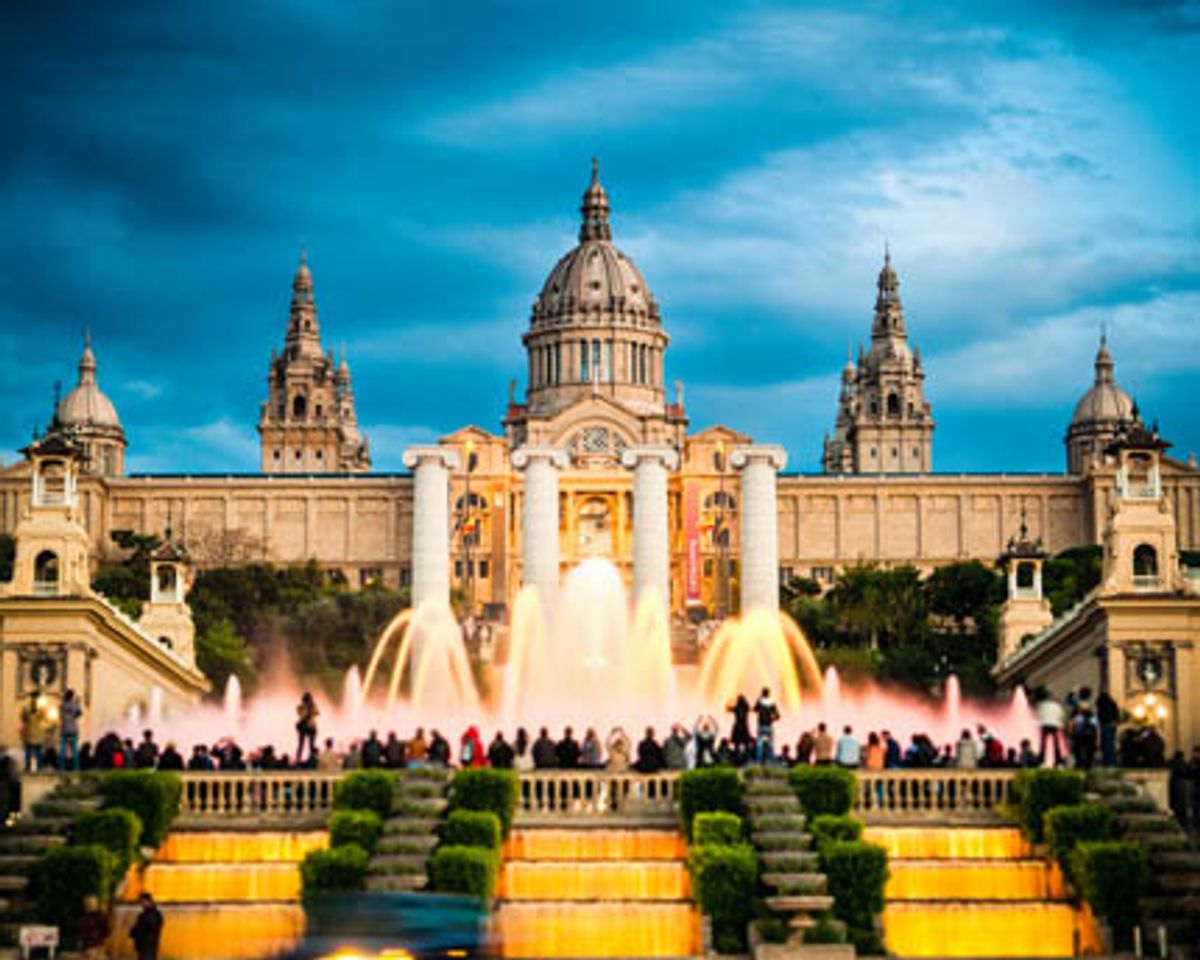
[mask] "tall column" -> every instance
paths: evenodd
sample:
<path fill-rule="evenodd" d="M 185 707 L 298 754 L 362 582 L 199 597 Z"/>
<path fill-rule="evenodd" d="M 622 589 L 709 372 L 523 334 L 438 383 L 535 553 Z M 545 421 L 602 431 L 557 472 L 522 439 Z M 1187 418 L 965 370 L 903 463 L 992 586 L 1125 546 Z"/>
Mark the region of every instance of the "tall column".
<path fill-rule="evenodd" d="M 772 611 L 779 607 L 778 512 L 776 489 L 776 473 L 786 465 L 786 454 L 782 447 L 774 445 L 755 445 L 734 449 L 731 455 L 731 465 L 741 472 L 741 609 L 744 614 L 759 607 Z"/>
<path fill-rule="evenodd" d="M 679 460 L 678 453 L 666 444 L 627 448 L 622 455 L 622 465 L 634 470 L 633 535 L 633 597 L 636 604 L 646 590 L 654 590 L 663 603 L 670 609 L 670 569 L 667 473 L 678 468 Z"/>
<path fill-rule="evenodd" d="M 567 465 L 566 454 L 557 448 L 525 445 L 512 453 L 513 466 L 524 472 L 524 504 L 522 514 L 522 546 L 523 584 L 536 586 L 543 608 L 549 608 L 556 598 L 559 584 L 559 533 L 558 470 Z"/>
<path fill-rule="evenodd" d="M 412 606 L 416 608 L 427 601 L 449 604 L 450 594 L 450 566 L 449 471 L 460 467 L 457 450 L 435 446 L 414 446 L 405 451 L 402 463 L 414 472 L 412 547 Z"/>

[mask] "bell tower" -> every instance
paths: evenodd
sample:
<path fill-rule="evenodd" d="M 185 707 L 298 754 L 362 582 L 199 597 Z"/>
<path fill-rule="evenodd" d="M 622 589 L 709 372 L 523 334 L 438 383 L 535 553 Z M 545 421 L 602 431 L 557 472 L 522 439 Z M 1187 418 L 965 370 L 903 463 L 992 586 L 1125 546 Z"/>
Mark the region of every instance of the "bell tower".
<path fill-rule="evenodd" d="M 999 617 L 999 634 L 1000 646 L 998 659 L 1002 661 L 1015 651 L 1026 638 L 1037 633 L 1054 621 L 1050 603 L 1044 598 L 1042 573 L 1046 554 L 1040 538 L 1036 541 L 1030 540 L 1023 507 L 1019 534 L 1011 539 L 1000 559 L 1007 569 L 1007 598 L 1001 609 Z"/>
<path fill-rule="evenodd" d="M 195 627 L 190 608 L 185 600 L 190 578 L 190 569 L 186 552 L 182 546 L 173 542 L 170 528 L 165 531 L 163 542 L 150 554 L 150 601 L 144 604 L 139 626 L 188 665 L 194 665 L 195 659 L 194 643 Z"/>

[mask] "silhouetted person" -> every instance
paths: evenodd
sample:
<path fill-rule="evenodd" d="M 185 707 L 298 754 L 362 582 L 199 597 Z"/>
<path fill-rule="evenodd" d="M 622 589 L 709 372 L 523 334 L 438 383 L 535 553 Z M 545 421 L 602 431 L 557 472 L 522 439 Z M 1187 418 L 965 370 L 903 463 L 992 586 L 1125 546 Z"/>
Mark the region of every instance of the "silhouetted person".
<path fill-rule="evenodd" d="M 501 731 L 497 731 L 492 741 L 489 745 L 487 753 L 488 762 L 494 769 L 511 769 L 514 763 L 515 753 L 512 746 L 508 744 Z"/>
<path fill-rule="evenodd" d="M 532 744 L 532 756 L 535 769 L 551 769 L 557 765 L 557 754 L 555 744 L 549 737 L 547 728 L 541 727 L 538 738 Z"/>
<path fill-rule="evenodd" d="M 296 752 L 296 759 L 298 764 L 302 761 L 306 744 L 311 754 L 316 748 L 317 726 L 316 722 L 319 712 L 311 692 L 304 692 L 296 709 L 297 718 L 296 727 L 298 738 L 298 744 Z"/>
<path fill-rule="evenodd" d="M 130 931 L 130 937 L 134 944 L 137 960 L 157 960 L 163 925 L 163 918 L 150 893 L 143 892 L 139 898 L 141 909 Z"/>
<path fill-rule="evenodd" d="M 143 738 L 134 752 L 134 766 L 139 769 L 152 769 L 156 767 L 158 759 L 158 746 L 154 741 L 152 731 L 146 728 L 143 732 Z"/>
<path fill-rule="evenodd" d="M 430 762 L 444 767 L 449 765 L 451 750 L 449 742 L 436 730 L 432 730 L 431 741 L 429 748 L 428 757 Z"/>
<path fill-rule="evenodd" d="M 361 765 L 363 769 L 372 769 L 380 766 L 383 753 L 383 745 L 379 739 L 375 730 L 371 730 L 368 737 L 363 743 L 361 749 Z"/>
<path fill-rule="evenodd" d="M 182 771 L 184 768 L 183 758 L 178 752 L 173 742 L 168 742 L 158 759 L 158 769 L 164 771 Z"/>
<path fill-rule="evenodd" d="M 555 750 L 558 767 L 564 769 L 574 769 L 579 767 L 580 749 L 579 742 L 574 739 L 572 728 L 568 726 L 564 730 L 564 737 L 556 746 Z"/>
<path fill-rule="evenodd" d="M 655 773 L 665 768 L 665 760 L 662 748 L 656 740 L 653 727 L 647 727 L 643 740 L 639 742 L 637 749 L 637 760 L 634 766 L 640 773 Z"/>
<path fill-rule="evenodd" d="M 743 761 L 753 742 L 748 721 L 750 710 L 750 703 L 744 695 L 739 695 L 733 705 L 727 709 L 734 715 L 734 721 L 731 733 L 730 740 L 734 750 L 735 760 L 739 764 Z"/>

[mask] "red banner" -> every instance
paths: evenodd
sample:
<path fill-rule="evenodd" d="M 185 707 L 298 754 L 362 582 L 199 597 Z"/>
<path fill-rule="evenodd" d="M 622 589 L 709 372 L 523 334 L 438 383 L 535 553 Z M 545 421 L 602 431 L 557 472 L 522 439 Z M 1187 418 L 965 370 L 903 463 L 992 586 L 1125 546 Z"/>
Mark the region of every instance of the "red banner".
<path fill-rule="evenodd" d="M 700 485 L 695 481 L 685 483 L 684 498 L 685 575 L 685 604 L 693 605 L 701 602 L 701 563 L 700 512 Z"/>

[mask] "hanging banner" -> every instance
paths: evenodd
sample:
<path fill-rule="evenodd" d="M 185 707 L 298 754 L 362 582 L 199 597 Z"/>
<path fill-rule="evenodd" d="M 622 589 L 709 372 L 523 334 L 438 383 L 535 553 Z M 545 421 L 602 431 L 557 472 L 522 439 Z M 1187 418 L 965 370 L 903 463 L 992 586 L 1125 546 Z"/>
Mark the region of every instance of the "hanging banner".
<path fill-rule="evenodd" d="M 700 528 L 700 488 L 698 483 L 690 482 L 685 485 L 684 498 L 685 573 L 685 601 L 687 605 L 698 605 L 701 601 L 701 572 L 702 566 Z"/>

